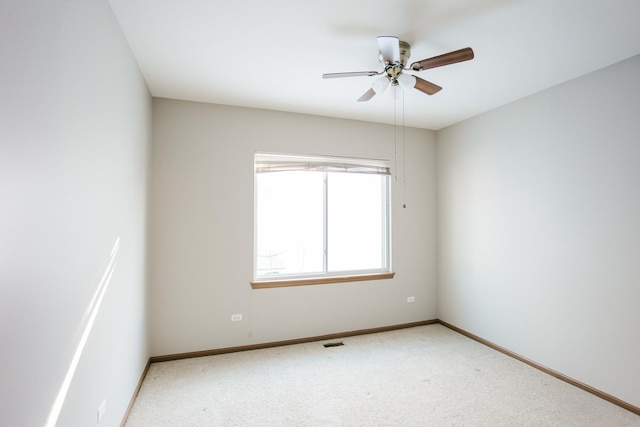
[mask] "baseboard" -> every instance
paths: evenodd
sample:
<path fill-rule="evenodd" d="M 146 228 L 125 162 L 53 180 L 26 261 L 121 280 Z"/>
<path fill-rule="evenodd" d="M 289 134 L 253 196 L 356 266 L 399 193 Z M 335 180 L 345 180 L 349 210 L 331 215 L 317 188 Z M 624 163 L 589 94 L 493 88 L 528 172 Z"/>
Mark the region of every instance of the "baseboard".
<path fill-rule="evenodd" d="M 150 357 L 138 383 L 136 389 L 121 423 L 120 427 L 124 426 L 149 368 L 152 363 L 238 352 L 320 341 L 333 340 L 353 336 L 384 332 L 433 324 L 440 324 L 452 330 L 530 366 L 556 378 L 590 393 L 640 416 L 640 408 L 574 379 L 555 371 L 480 337 L 439 319 L 434 319 L 416 322 L 331 334 L 281 341 L 257 344 L 191 352 Z"/>
<path fill-rule="evenodd" d="M 311 342 L 327 340 L 331 340 L 353 336 L 384 332 L 401 329 L 439 323 L 437 319 L 422 321 L 382 327 L 359 330 L 318 336 L 252 345 L 232 347 L 191 352 L 150 357 L 147 363 L 121 422 L 120 427 L 124 427 L 134 403 L 137 397 L 145 377 L 152 363 L 162 362 L 190 358 L 207 356 L 267 348 Z"/>
<path fill-rule="evenodd" d="M 311 342 L 327 340 L 331 340 L 353 336 L 384 332 L 401 329 L 438 323 L 437 319 L 432 320 L 428 320 L 389 326 L 358 330 L 353 331 L 295 339 L 273 342 L 241 346 L 207 350 L 151 357 L 149 362 L 153 363 L 205 356 L 209 356 L 236 352 L 253 350 L 306 343 Z"/>
<path fill-rule="evenodd" d="M 124 427 L 134 403 L 138 395 L 144 380 L 152 362 L 151 362 L 150 358 L 147 362 L 132 396 L 130 400 L 129 404 L 125 412 L 119 427 Z"/>
<path fill-rule="evenodd" d="M 528 365 L 545 373 L 572 385 L 634 413 L 640 416 L 640 408 L 630 404 L 622 400 L 588 385 L 546 367 L 509 350 L 453 325 L 438 319 L 438 323 L 448 328 L 480 343 Z"/>

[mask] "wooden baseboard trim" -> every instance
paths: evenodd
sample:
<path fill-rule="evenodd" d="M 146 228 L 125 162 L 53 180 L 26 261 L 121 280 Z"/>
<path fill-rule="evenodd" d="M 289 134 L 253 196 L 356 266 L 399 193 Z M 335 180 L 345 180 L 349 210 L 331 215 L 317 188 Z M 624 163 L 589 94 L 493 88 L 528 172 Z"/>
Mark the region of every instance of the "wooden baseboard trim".
<path fill-rule="evenodd" d="M 120 426 L 124 427 L 134 402 L 140 390 L 143 381 L 151 364 L 161 362 L 198 357 L 261 349 L 319 341 L 332 340 L 353 336 L 384 332 L 401 329 L 434 324 L 440 324 L 450 329 L 491 348 L 556 378 L 612 403 L 635 414 L 640 415 L 640 408 L 613 396 L 544 366 L 465 330 L 439 319 L 421 321 L 396 325 L 345 332 L 304 338 L 241 346 L 159 356 L 150 357 L 142 374 Z"/>
<path fill-rule="evenodd" d="M 124 427 L 128 418 L 133 405 L 139 393 L 143 382 L 152 363 L 215 355 L 244 351 L 253 350 L 318 341 L 338 339 L 353 336 L 383 332 L 433 324 L 440 322 L 436 319 L 422 321 L 367 329 L 303 338 L 251 345 L 215 349 L 184 353 L 150 357 L 145 367 L 122 420 L 120 427 Z"/>
<path fill-rule="evenodd" d="M 438 323 L 438 319 L 428 320 L 389 326 L 366 329 L 304 338 L 257 344 L 199 351 L 159 356 L 154 356 L 150 358 L 150 363 L 162 362 L 190 358 L 208 356 L 245 351 L 254 350 L 319 341 L 332 340 L 353 336 L 384 332 L 401 329 Z"/>
<path fill-rule="evenodd" d="M 150 358 L 147 362 L 132 396 L 130 400 L 129 404 L 125 412 L 119 427 L 124 427 L 134 403 L 138 395 L 141 388 L 143 382 L 149 369 L 151 364 Z"/>
<path fill-rule="evenodd" d="M 537 363 L 520 355 L 460 328 L 439 319 L 438 323 L 450 329 L 493 349 L 522 362 L 530 366 L 556 378 L 581 389 L 640 416 L 640 407 L 637 407 L 597 389 Z"/>

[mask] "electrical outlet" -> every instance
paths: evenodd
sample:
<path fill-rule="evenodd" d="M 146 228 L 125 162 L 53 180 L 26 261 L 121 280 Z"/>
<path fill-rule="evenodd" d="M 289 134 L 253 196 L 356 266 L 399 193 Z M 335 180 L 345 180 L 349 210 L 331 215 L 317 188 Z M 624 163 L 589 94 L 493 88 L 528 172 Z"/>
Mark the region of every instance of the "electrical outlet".
<path fill-rule="evenodd" d="M 407 298 L 407 303 L 411 303 L 415 302 L 415 298 L 414 296 L 410 296 L 408 297 Z"/>
<path fill-rule="evenodd" d="M 231 317 L 231 321 L 234 322 L 238 321 L 242 321 L 242 314 L 232 314 Z"/>
<path fill-rule="evenodd" d="M 100 405 L 97 411 L 97 423 L 99 424 L 104 416 L 106 411 L 106 399 L 104 399 Z"/>

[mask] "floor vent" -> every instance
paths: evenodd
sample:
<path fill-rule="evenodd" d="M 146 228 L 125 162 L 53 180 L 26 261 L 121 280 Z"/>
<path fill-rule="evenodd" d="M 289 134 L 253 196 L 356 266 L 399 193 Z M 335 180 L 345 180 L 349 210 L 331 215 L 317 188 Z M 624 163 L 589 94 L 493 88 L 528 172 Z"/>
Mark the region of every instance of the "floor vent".
<path fill-rule="evenodd" d="M 342 342 L 334 342 L 332 343 L 328 343 L 324 344 L 324 346 L 325 348 L 341 346 L 345 344 Z"/>

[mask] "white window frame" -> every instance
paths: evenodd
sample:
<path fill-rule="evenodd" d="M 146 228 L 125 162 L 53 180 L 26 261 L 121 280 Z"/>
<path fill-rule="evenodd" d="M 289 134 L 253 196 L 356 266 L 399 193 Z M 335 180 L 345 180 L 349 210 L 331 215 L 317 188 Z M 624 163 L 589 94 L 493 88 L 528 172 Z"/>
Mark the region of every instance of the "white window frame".
<path fill-rule="evenodd" d="M 391 198 L 390 161 L 384 160 L 328 156 L 255 152 L 254 159 L 254 253 L 253 279 L 251 283 L 254 288 L 262 288 L 304 285 L 394 278 L 391 268 Z M 259 173 L 282 172 L 299 171 L 320 172 L 324 173 L 323 216 L 323 272 L 307 274 L 288 274 L 277 277 L 265 276 L 258 276 L 258 256 L 257 252 L 258 232 L 257 216 L 258 204 L 258 177 Z M 332 173 L 346 173 L 373 174 L 385 176 L 381 190 L 382 194 L 382 226 L 383 244 L 381 258 L 384 265 L 380 268 L 375 269 L 328 272 L 328 226 L 327 222 L 328 216 L 327 207 L 328 193 L 327 176 Z"/>

